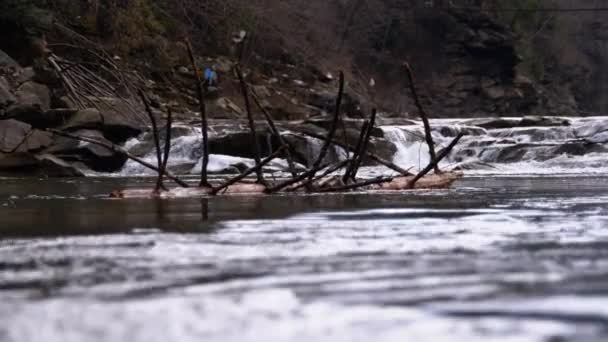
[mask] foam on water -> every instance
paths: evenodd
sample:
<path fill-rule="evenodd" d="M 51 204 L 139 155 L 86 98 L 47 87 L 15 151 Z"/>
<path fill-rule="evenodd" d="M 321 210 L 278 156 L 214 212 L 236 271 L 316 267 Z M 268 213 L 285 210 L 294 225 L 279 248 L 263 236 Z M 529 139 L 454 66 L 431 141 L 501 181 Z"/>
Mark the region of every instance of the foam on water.
<path fill-rule="evenodd" d="M 592 329 L 582 325 L 575 332 L 565 324 L 541 319 L 520 320 L 513 318 L 500 319 L 494 318 L 465 319 L 440 317 L 425 311 L 413 309 L 367 306 L 345 306 L 329 303 L 302 303 L 290 290 L 274 289 L 251 292 L 237 298 L 203 298 L 179 297 L 134 301 L 127 308 L 117 303 L 102 303 L 94 301 L 82 301 L 77 304 L 64 300 L 54 300 L 35 305 L 17 305 L 9 302 L 0 308 L 6 324 L 13 328 L 0 333 L 5 342 L 54 341 L 59 340 L 67 342 L 93 341 L 194 341 L 333 341 L 366 342 L 372 340 L 391 342 L 414 341 L 450 342 L 457 341 L 486 342 L 490 341 L 511 342 L 540 342 L 556 336 L 584 336 Z M 128 324 L 115 326 L 108 330 L 107 322 L 118 319 L 125 322 L 150 322 L 139 327 L 134 327 Z M 72 329 L 64 330 L 66 320 Z M 31 329 L 32 320 L 36 322 L 36 329 Z"/>

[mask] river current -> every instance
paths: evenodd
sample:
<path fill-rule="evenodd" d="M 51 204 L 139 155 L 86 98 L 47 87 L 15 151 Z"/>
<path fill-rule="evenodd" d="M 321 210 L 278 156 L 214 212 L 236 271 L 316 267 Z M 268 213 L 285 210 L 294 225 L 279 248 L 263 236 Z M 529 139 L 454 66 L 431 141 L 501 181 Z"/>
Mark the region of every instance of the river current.
<path fill-rule="evenodd" d="M 605 341 L 608 337 L 608 180 L 604 173 L 603 153 L 597 149 L 542 156 L 571 142 L 571 136 L 558 135 L 551 144 L 520 140 L 522 133 L 506 139 L 500 130 L 491 130 L 480 138 L 469 138 L 444 166 L 465 166 L 465 177 L 448 190 L 369 194 L 247 196 L 165 200 L 112 200 L 107 195 L 116 188 L 150 186 L 153 180 L 143 177 L 93 177 L 81 179 L 1 179 L 0 193 L 0 341 L 370 341 Z M 527 150 L 506 161 L 486 148 L 469 152 L 488 136 Z M 407 158 L 409 145 L 403 145 L 395 157 L 396 162 Z M 411 128 L 384 128 L 390 134 L 400 135 Z M 371 175 L 379 171 L 373 168 L 364 171 Z"/>

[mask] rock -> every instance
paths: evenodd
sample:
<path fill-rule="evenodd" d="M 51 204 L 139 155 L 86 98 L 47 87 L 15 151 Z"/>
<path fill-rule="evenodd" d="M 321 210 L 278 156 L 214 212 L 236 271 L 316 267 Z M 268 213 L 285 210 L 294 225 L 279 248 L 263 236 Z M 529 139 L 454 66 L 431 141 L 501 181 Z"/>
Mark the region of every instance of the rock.
<path fill-rule="evenodd" d="M 481 118 L 477 119 L 466 120 L 461 123 L 468 126 L 475 126 L 480 127 L 486 129 L 500 129 L 517 127 L 521 121 L 521 119 L 513 118 Z"/>
<path fill-rule="evenodd" d="M 561 145 L 553 150 L 551 154 L 553 156 L 558 156 L 564 154 L 570 155 L 579 156 L 585 155 L 591 153 L 604 153 L 608 152 L 608 148 L 601 144 L 585 142 L 580 142 L 572 142 Z"/>
<path fill-rule="evenodd" d="M 15 83 L 16 84 L 23 84 L 27 82 L 33 81 L 36 77 L 36 72 L 33 67 L 26 67 L 18 70 L 13 76 L 16 76 Z"/>
<path fill-rule="evenodd" d="M 36 174 L 48 177 L 83 177 L 86 175 L 76 167 L 57 157 L 49 154 L 43 154 L 35 156 L 35 157 L 38 162 L 37 167 Z"/>
<path fill-rule="evenodd" d="M 254 85 L 256 86 L 252 86 L 252 88 L 253 92 L 259 96 L 260 98 L 264 98 L 272 96 L 270 90 L 266 87 L 262 85 Z"/>
<path fill-rule="evenodd" d="M 50 145 L 53 140 L 51 134 L 41 131 L 33 129 L 30 125 L 13 119 L 7 120 L 0 120 L 0 150 L 5 153 L 12 152 L 30 152 L 40 150 Z"/>
<path fill-rule="evenodd" d="M 76 131 L 84 129 L 90 129 L 102 131 L 104 137 L 115 143 L 123 143 L 128 139 L 136 136 L 142 133 L 143 129 L 141 124 L 120 114 L 115 111 L 107 112 L 101 112 L 96 109 L 84 109 L 77 112 L 60 128 L 69 131 Z"/>
<path fill-rule="evenodd" d="M 15 103 L 6 109 L 6 115 L 15 118 L 19 118 L 22 116 L 27 116 L 34 117 L 42 115 L 44 112 L 49 110 L 51 105 L 51 98 L 49 89 L 44 85 L 34 82 L 29 81 L 21 85 L 15 92 Z"/>
<path fill-rule="evenodd" d="M 42 112 L 49 110 L 51 107 L 51 97 L 49 88 L 47 86 L 31 81 L 27 81 L 17 88 L 16 93 L 17 101 L 21 104 L 26 104 L 33 107 Z"/>
<path fill-rule="evenodd" d="M 520 127 L 533 127 L 538 126 L 547 127 L 568 126 L 572 125 L 571 124 L 570 120 L 562 118 L 556 117 L 529 116 L 522 118 L 518 125 Z"/>
<path fill-rule="evenodd" d="M 326 112 L 331 113 L 335 112 L 336 96 L 337 96 L 335 92 L 326 91 L 318 92 L 311 92 L 308 102 L 310 105 L 318 108 Z M 360 106 L 361 106 L 360 102 L 355 96 L 348 92 L 345 92 L 343 96 L 341 108 L 343 114 L 350 116 L 360 117 L 362 114 Z"/>
<path fill-rule="evenodd" d="M 226 155 L 251 159 L 254 158 L 254 149 L 251 141 L 250 132 L 246 131 L 240 131 L 238 132 L 231 132 L 218 136 L 209 138 L 209 150 L 211 154 Z M 274 145 L 278 145 L 273 140 L 268 132 L 264 130 L 257 131 L 258 140 L 261 150 L 262 155 L 266 156 L 272 153 L 271 150 L 274 150 Z"/>
<path fill-rule="evenodd" d="M 482 89 L 482 91 L 483 95 L 491 100 L 497 100 L 502 98 L 505 97 L 506 92 L 504 88 L 500 86 L 494 86 L 490 87 L 487 87 Z"/>
<path fill-rule="evenodd" d="M 7 54 L 4 51 L 0 50 L 0 68 L 20 68 L 19 64 L 11 57 Z"/>
<path fill-rule="evenodd" d="M 323 128 L 326 132 L 330 129 L 332 124 L 333 118 L 328 116 L 324 116 L 322 117 L 317 117 L 306 120 L 304 123 L 314 125 Z M 364 120 L 360 119 L 349 119 L 348 118 L 341 120 L 338 127 L 338 131 L 340 131 L 344 128 L 357 130 L 359 133 L 361 129 L 364 122 Z M 376 125 L 372 131 L 372 136 L 379 137 L 383 137 L 383 131 Z"/>
<path fill-rule="evenodd" d="M 224 112 L 236 114 L 238 116 L 245 116 L 244 111 L 237 105 L 229 99 L 225 97 L 220 97 L 212 103 L 209 109 L 210 112 Z"/>
<path fill-rule="evenodd" d="M 24 111 L 17 117 L 19 121 L 29 124 L 33 127 L 39 129 L 52 128 L 60 126 L 66 123 L 72 117 L 79 111 L 75 109 L 62 108 L 57 109 L 52 109 L 43 113 L 36 111 Z"/>
<path fill-rule="evenodd" d="M 73 139 L 58 137 L 51 147 L 46 149 L 45 152 L 56 156 L 68 162 L 78 162 L 82 163 L 94 171 L 103 172 L 117 172 L 123 167 L 128 158 L 123 154 L 115 152 L 98 145 L 85 142 L 77 141 Z M 91 138 L 107 144 L 111 144 L 100 131 L 90 130 L 81 130 L 70 133 L 80 137 Z"/>
<path fill-rule="evenodd" d="M 449 125 L 451 126 L 442 126 L 438 127 L 434 126 L 432 131 L 437 131 L 442 135 L 446 137 L 455 137 L 461 133 L 465 135 L 479 136 L 488 134 L 484 128 L 473 126 Z"/>
<path fill-rule="evenodd" d="M 190 76 L 191 73 L 190 72 L 188 68 L 184 66 L 180 66 L 177 70 L 180 75 L 185 76 Z"/>
<path fill-rule="evenodd" d="M 10 92 L 10 87 L 7 80 L 4 77 L 0 76 L 0 110 L 1 110 L 10 106 L 14 104 L 17 100 L 15 96 Z"/>
<path fill-rule="evenodd" d="M 21 177 L 25 176 L 46 177 L 81 177 L 85 175 L 76 167 L 56 157 L 49 154 L 35 154 L 24 152 L 8 154 L 0 154 L 0 175 L 5 176 L 17 176 Z"/>

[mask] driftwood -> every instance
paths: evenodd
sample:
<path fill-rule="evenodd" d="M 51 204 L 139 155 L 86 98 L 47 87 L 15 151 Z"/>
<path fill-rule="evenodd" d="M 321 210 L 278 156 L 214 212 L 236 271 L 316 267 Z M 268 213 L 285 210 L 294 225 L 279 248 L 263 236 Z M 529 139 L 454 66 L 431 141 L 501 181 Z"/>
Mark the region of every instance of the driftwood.
<path fill-rule="evenodd" d="M 373 191 L 398 191 L 416 189 L 447 189 L 458 179 L 462 178 L 463 174 L 460 172 L 443 172 L 439 174 L 433 174 L 424 176 L 414 183 L 413 180 L 415 176 L 405 177 L 396 177 L 392 182 L 381 184 L 377 186 L 372 186 L 366 190 Z"/>
<path fill-rule="evenodd" d="M 321 170 L 326 168 L 328 166 L 323 164 L 322 166 L 318 166 L 298 175 L 298 176 L 278 184 L 267 188 L 265 192 L 269 194 L 275 193 L 280 191 L 290 186 L 300 182 L 308 178 L 309 180 L 314 178 L 315 174 Z"/>
<path fill-rule="evenodd" d="M 344 73 L 340 70 L 339 77 L 339 87 L 336 102 L 334 114 L 330 129 L 328 133 L 328 136 L 324 139 L 324 143 L 321 148 L 320 152 L 317 158 L 312 165 L 312 170 L 318 169 L 318 168 L 322 163 L 326 156 L 331 146 L 334 139 L 335 133 L 337 129 L 340 118 L 340 112 L 344 89 Z M 316 172 L 314 170 L 309 176 L 309 180 L 314 178 Z"/>
<path fill-rule="evenodd" d="M 267 122 L 272 133 L 276 138 L 281 146 L 287 146 L 284 153 L 285 154 L 285 158 L 288 162 L 289 170 L 293 177 L 297 177 L 297 174 L 294 160 L 290 150 L 292 150 L 290 146 L 283 138 L 281 134 L 277 128 L 271 116 L 261 103 L 257 94 L 253 88 L 251 88 L 251 94 L 255 104 L 258 108 L 263 114 Z"/>
<path fill-rule="evenodd" d="M 160 144 L 160 140 L 157 122 L 155 116 L 150 107 L 145 95 L 141 89 L 139 95 L 144 105 L 147 114 L 152 126 L 152 130 L 153 138 L 157 160 L 158 176 L 157 186 L 157 191 L 166 190 L 162 183 L 163 171 L 162 167 L 163 163 L 162 152 Z"/>
<path fill-rule="evenodd" d="M 366 152 L 365 155 L 369 158 L 404 176 L 410 176 L 412 175 L 409 171 L 404 169 L 389 161 L 388 161 L 381 157 L 375 154 L 370 152 Z M 347 149 L 351 151 L 355 151 L 355 148 L 350 145 L 346 145 L 335 140 L 332 140 L 331 143 L 344 149 Z M 326 138 L 321 135 L 315 133 L 302 131 L 297 131 L 300 133 L 314 138 L 322 140 Z"/>
<path fill-rule="evenodd" d="M 424 126 L 425 136 L 426 141 L 429 148 L 430 160 L 436 160 L 435 144 L 432 137 L 431 128 L 428 118 L 429 117 L 421 102 L 416 89 L 413 73 L 409 64 L 410 63 L 405 62 L 404 64 L 409 82 L 409 86 L 411 91 L 414 98 L 415 103 Z M 440 172 L 438 165 L 436 164 L 434 167 L 436 174 Z"/>
<path fill-rule="evenodd" d="M 271 194 L 279 192 L 293 192 L 305 187 L 307 191 L 320 193 L 341 192 L 358 189 L 364 191 L 404 190 L 422 188 L 445 188 L 461 177 L 462 173 L 450 172 L 440 173 L 438 165 L 453 150 L 464 134 L 459 134 L 446 148 L 436 154 L 427 115 L 420 103 L 414 84 L 413 76 L 409 65 L 405 64 L 413 93 L 420 111 L 425 127 L 425 132 L 431 155 L 431 162 L 422 170 L 418 174 L 414 175 L 368 151 L 372 131 L 375 126 L 377 111 L 373 109 L 370 119 L 363 124 L 356 147 L 352 147 L 348 142 L 341 143 L 336 141 L 336 132 L 340 123 L 341 104 L 344 90 L 344 74 L 340 72 L 339 88 L 332 122 L 326 136 L 305 132 L 301 133 L 324 141 L 320 151 L 309 170 L 300 174 L 296 173 L 289 149 L 269 114 L 262 105 L 254 91 L 245 81 L 240 64 L 236 64 L 235 72 L 238 77 L 248 116 L 248 120 L 255 157 L 255 165 L 235 177 L 231 178 L 216 186 L 211 186 L 206 179 L 206 166 L 201 173 L 201 187 L 194 189 L 172 189 L 165 191 L 160 191 L 163 187 L 162 181 L 164 175 L 171 176 L 166 170 L 170 149 L 172 113 L 168 112 L 166 137 L 164 151 L 160 151 L 160 140 L 155 118 L 142 92 L 141 96 L 152 123 L 157 154 L 158 168 L 130 156 L 125 151 L 113 145 L 106 144 L 84 137 L 76 137 L 64 132 L 52 132 L 56 134 L 94 143 L 124 153 L 132 159 L 157 171 L 159 175 L 155 191 L 135 189 L 113 192 L 111 196 L 120 198 L 147 197 L 169 198 L 217 195 L 222 194 Z M 262 160 L 250 103 L 249 96 L 253 98 L 254 102 L 264 115 L 272 133 L 281 142 L 281 147 L 271 155 Z M 263 178 L 263 167 L 284 153 L 287 157 L 293 177 L 270 186 Z M 370 158 L 398 172 L 402 176 L 392 177 L 382 177 L 366 180 L 357 180 L 357 173 L 366 158 Z M 332 145 L 338 146 L 354 153 L 352 157 L 333 165 L 322 164 Z M 195 65 L 191 47 L 188 46 L 197 81 L 197 89 L 201 103 L 201 113 L 205 113 L 202 87 L 199 75 Z M 244 179 L 253 173 L 257 174 L 257 183 L 244 182 Z M 338 171 L 346 167 L 343 177 L 331 175 Z M 204 136 L 207 130 L 205 115 L 202 114 L 204 123 Z M 432 169 L 436 171 L 434 175 L 427 176 Z"/>
<path fill-rule="evenodd" d="M 217 187 L 214 187 L 211 192 L 213 195 L 217 194 L 223 190 L 228 188 L 228 187 L 237 183 L 245 178 L 251 174 L 255 172 L 259 172 L 263 167 L 276 158 L 281 154 L 285 146 L 283 146 L 276 151 L 270 156 L 259 162 L 254 167 L 250 168 L 242 173 L 238 176 L 231 179 L 227 181 L 223 184 Z"/>
<path fill-rule="evenodd" d="M 171 109 L 167 106 L 167 118 L 165 134 L 165 140 L 162 165 L 160 169 L 156 187 L 156 191 L 160 191 L 161 189 L 165 189 L 163 182 L 163 178 L 166 173 L 167 169 L 168 161 L 170 155 L 171 145 L 171 140 L 172 118 L 172 113 Z"/>
<path fill-rule="evenodd" d="M 312 190 L 312 184 L 323 179 L 332 173 L 338 171 L 353 162 L 350 158 L 346 160 L 342 161 L 333 166 L 327 167 L 327 170 L 322 173 L 321 175 L 315 176 L 315 178 L 307 180 L 293 187 L 286 190 L 292 192 L 304 187 L 306 187 Z"/>
<path fill-rule="evenodd" d="M 371 137 L 372 131 L 374 128 L 377 114 L 377 110 L 374 108 L 372 112 L 369 125 L 366 134 L 363 146 L 361 147 L 361 151 L 357 154 L 359 155 L 352 175 L 353 179 L 356 179 L 357 174 L 360 167 L 365 159 L 369 144 Z"/>
<path fill-rule="evenodd" d="M 356 166 L 358 158 L 363 149 L 364 141 L 366 137 L 369 125 L 369 121 L 365 120 L 363 124 L 360 133 L 353 157 L 349 164 L 349 165 L 344 174 L 342 178 L 342 182 L 346 184 L 351 180 L 355 180 L 353 176 Z"/>
<path fill-rule="evenodd" d="M 379 184 L 392 182 L 395 179 L 392 177 L 381 177 L 379 178 L 370 180 L 352 184 L 330 188 L 320 190 L 325 193 L 330 192 L 338 192 L 362 188 L 367 187 L 371 185 L 375 185 Z"/>
<path fill-rule="evenodd" d="M 198 97 L 201 120 L 202 138 L 202 160 L 201 177 L 199 185 L 201 187 L 209 187 L 208 176 L 207 172 L 209 160 L 208 131 L 208 125 L 204 92 L 200 73 L 197 67 L 192 47 L 190 42 L 186 39 L 186 45 L 191 65 L 193 69 L 196 92 Z"/>
<path fill-rule="evenodd" d="M 105 148 L 113 152 L 119 153 L 143 166 L 154 171 L 159 172 L 160 170 L 159 168 L 147 162 L 140 158 L 133 155 L 119 146 L 109 143 L 102 142 L 92 138 L 78 136 L 65 132 L 59 130 L 47 128 L 46 131 L 58 136 L 64 137 L 66 138 L 89 143 Z M 187 188 L 189 187 L 189 185 L 168 171 L 165 172 L 166 177 L 170 179 L 182 187 Z"/>
<path fill-rule="evenodd" d="M 250 137 L 254 152 L 254 159 L 257 166 L 261 163 L 261 148 L 257 136 L 255 124 L 253 117 L 253 114 L 251 110 L 248 92 L 248 88 L 243 75 L 240 65 L 236 64 L 234 68 L 236 73 L 239 80 L 241 90 L 244 101 L 247 114 L 249 128 L 250 130 Z M 256 170 L 257 179 L 258 183 L 265 184 L 263 173 L 261 167 Z"/>
<path fill-rule="evenodd" d="M 362 129 L 362 135 L 364 132 L 364 138 L 359 140 L 363 143 L 359 146 L 358 146 L 354 160 L 352 169 L 348 175 L 352 180 L 356 180 L 357 173 L 360 167 L 363 163 L 366 156 L 367 151 L 371 137 L 372 132 L 375 125 L 376 118 L 377 114 L 376 108 L 372 109 L 372 113 L 366 129 Z M 344 182 L 347 182 L 348 178 L 345 178 Z"/>
<path fill-rule="evenodd" d="M 427 174 L 433 169 L 437 169 L 439 162 L 449 155 L 453 149 L 464 135 L 464 134 L 460 133 L 453 141 L 432 160 L 425 169 L 421 170 L 411 181 L 410 188 L 413 188 L 418 180 L 419 180 Z"/>

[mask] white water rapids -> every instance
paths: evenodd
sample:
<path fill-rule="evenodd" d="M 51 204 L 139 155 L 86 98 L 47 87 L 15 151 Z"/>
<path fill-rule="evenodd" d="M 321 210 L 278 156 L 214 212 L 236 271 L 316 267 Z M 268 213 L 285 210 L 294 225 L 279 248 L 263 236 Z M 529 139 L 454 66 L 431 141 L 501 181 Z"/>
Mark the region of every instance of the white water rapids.
<path fill-rule="evenodd" d="M 561 118 L 568 125 L 548 126 L 541 123 L 522 127 L 512 123 L 510 127 L 493 129 L 478 127 L 475 120 L 467 119 L 437 119 L 430 121 L 434 129 L 433 134 L 438 149 L 445 147 L 457 133 L 462 132 L 466 134 L 452 154 L 441 163 L 442 168 L 463 170 L 468 174 L 503 175 L 541 175 L 583 173 L 602 173 L 608 171 L 608 144 L 608 119 L 597 117 L 591 118 Z M 421 124 L 403 126 L 391 125 L 379 126 L 384 135 L 373 139 L 383 139 L 393 144 L 396 148 L 396 152 L 391 158 L 394 163 L 406 169 L 419 170 L 427 165 L 430 159 Z M 197 174 L 201 167 L 201 136 L 199 128 L 189 127 L 190 133 L 173 139 L 169 168 L 180 174 Z M 211 154 L 209 168 L 209 173 L 234 173 L 254 165 L 253 159 L 217 154 Z M 151 171 L 130 160 L 117 176 L 153 175 Z M 306 140 L 304 153 L 309 160 L 314 158 L 320 149 L 321 140 L 308 137 L 302 137 Z M 278 159 L 269 164 L 265 171 L 270 173 L 286 171 L 287 161 Z M 367 168 L 363 169 L 363 174 L 373 175 L 382 172 L 391 172 L 383 168 Z M 154 165 L 157 155 L 151 150 L 143 158 Z M 136 148 L 142 142 L 137 139 L 133 139 L 126 144 L 127 150 Z M 344 152 L 337 150 L 332 152 L 336 158 L 344 158 Z M 504 118 L 498 120 L 515 121 L 519 119 Z"/>

